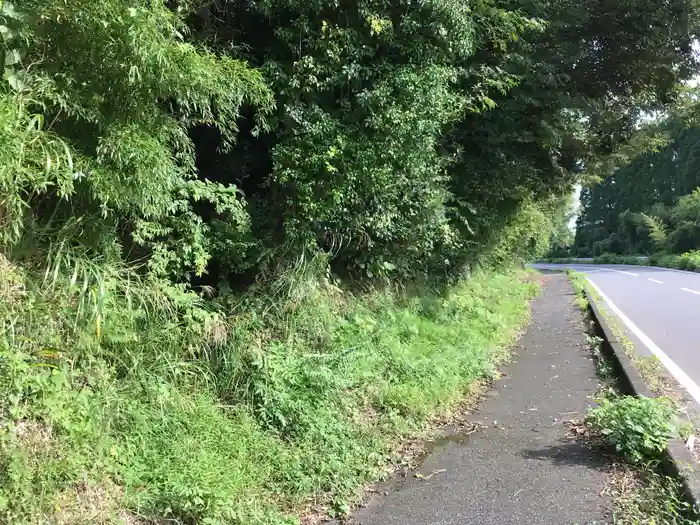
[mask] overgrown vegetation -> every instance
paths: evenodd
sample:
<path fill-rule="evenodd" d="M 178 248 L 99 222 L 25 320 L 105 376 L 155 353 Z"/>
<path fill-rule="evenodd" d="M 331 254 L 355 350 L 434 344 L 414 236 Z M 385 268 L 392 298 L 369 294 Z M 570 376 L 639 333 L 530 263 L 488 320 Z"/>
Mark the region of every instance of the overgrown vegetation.
<path fill-rule="evenodd" d="M 586 313 L 588 312 L 589 302 L 586 293 L 586 278 L 582 273 L 567 269 L 567 276 L 574 290 L 576 297 L 575 299 L 578 306 Z"/>
<path fill-rule="evenodd" d="M 672 425 L 675 408 L 668 398 L 654 398 L 627 396 L 623 396 L 614 399 L 606 398 L 601 399 L 599 404 L 590 410 L 586 422 L 624 457 L 630 463 L 637 464 L 658 459 L 667 446 L 669 438 L 677 434 Z"/>
<path fill-rule="evenodd" d="M 638 117 L 674 104 L 681 83 L 698 69 L 691 47 L 699 28 L 694 0 L 604 2 L 464 0 L 366 0 L 340 5 L 334 0 L 262 0 L 257 2 L 134 0 L 0 0 L 0 320 L 0 513 L 10 523 L 146 522 L 163 518 L 176 523 L 289 523 L 302 504 L 322 500 L 337 514 L 362 483 L 382 474 L 394 443 L 458 400 L 471 381 L 488 373 L 498 352 L 522 322 L 533 287 L 507 270 L 543 253 L 562 231 L 563 203 L 577 181 L 607 174 L 646 143 L 637 137 Z"/>
<path fill-rule="evenodd" d="M 293 523 L 282 511 L 319 494 L 340 507 L 366 482 L 383 475 L 397 439 L 422 429 L 426 421 L 459 401 L 474 380 L 492 375 L 496 361 L 527 315 L 527 301 L 537 287 L 514 276 L 476 276 L 445 294 L 375 294 L 356 297 L 311 273 L 298 282 L 279 283 L 276 296 L 250 294 L 229 309 L 229 316 L 188 327 L 168 299 L 134 281 L 130 290 L 116 290 L 103 275 L 104 301 L 111 303 L 101 323 L 72 305 L 95 309 L 81 283 L 34 278 L 3 260 L 0 316 L 5 334 L 0 352 L 3 431 L 1 445 L 0 514 L 4 523 L 94 523 L 96 511 L 106 522 L 157 516 L 185 523 Z"/>

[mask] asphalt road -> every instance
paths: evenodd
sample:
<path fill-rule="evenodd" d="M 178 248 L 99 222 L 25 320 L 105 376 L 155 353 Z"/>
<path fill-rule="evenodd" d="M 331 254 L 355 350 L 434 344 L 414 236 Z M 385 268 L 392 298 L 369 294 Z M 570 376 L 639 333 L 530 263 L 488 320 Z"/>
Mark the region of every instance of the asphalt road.
<path fill-rule="evenodd" d="M 537 269 L 554 269 L 571 268 L 584 274 L 598 289 L 608 306 L 624 323 L 628 334 L 642 355 L 655 354 L 667 369 L 700 405 L 700 329 L 700 274 L 653 267 L 614 265 L 572 264 L 568 265 L 538 264 L 532 266 Z"/>

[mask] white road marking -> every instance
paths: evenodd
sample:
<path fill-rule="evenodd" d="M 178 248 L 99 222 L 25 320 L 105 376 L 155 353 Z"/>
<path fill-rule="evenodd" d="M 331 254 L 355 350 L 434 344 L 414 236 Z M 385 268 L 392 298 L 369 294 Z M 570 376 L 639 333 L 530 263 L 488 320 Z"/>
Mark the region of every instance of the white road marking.
<path fill-rule="evenodd" d="M 660 267 L 650 266 L 643 266 L 643 268 L 648 268 L 656 270 L 671 272 L 682 273 L 686 274 L 695 275 L 696 277 L 700 276 L 700 272 L 696 272 L 692 271 L 684 270 L 673 268 Z"/>
<path fill-rule="evenodd" d="M 681 288 L 682 291 L 684 291 L 698 295 L 700 295 L 700 292 L 698 291 L 686 288 Z"/>
<path fill-rule="evenodd" d="M 631 272 L 621 271 L 622 270 L 617 270 L 610 268 L 609 269 L 609 270 L 614 272 L 623 274 L 631 276 L 637 277 L 640 275 Z"/>
<path fill-rule="evenodd" d="M 648 280 L 655 283 L 659 284 L 663 284 L 663 282 L 658 280 L 649 278 Z"/>
<path fill-rule="evenodd" d="M 700 387 L 677 365 L 671 359 L 668 355 L 645 334 L 614 304 L 590 278 L 587 279 L 613 312 L 620 318 L 625 325 L 659 360 L 669 372 L 689 393 L 694 398 L 696 402 L 700 403 Z M 695 293 L 700 294 L 700 292 L 696 292 L 691 290 L 686 290 Z"/>

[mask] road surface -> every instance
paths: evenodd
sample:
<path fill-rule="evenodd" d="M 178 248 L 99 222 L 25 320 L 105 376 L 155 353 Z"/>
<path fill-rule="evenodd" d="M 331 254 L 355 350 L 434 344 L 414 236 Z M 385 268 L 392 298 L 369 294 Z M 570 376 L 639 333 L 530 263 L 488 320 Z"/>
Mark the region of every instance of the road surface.
<path fill-rule="evenodd" d="M 700 405 L 700 328 L 700 274 L 669 269 L 639 266 L 582 264 L 535 264 L 534 269 L 557 269 L 570 268 L 585 274 L 597 289 L 611 310 L 622 320 L 632 341 L 642 355 L 656 355 L 667 369 Z"/>

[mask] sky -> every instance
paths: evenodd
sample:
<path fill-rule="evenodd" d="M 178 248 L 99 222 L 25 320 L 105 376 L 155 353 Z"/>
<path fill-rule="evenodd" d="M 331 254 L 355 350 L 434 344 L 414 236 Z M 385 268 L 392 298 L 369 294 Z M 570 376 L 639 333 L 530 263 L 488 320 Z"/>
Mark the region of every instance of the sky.
<path fill-rule="evenodd" d="M 575 185 L 574 190 L 573 200 L 574 204 L 574 213 L 569 223 L 569 228 L 574 232 L 576 228 L 576 221 L 578 217 L 578 212 L 580 205 L 580 197 L 582 186 L 580 185 Z"/>

